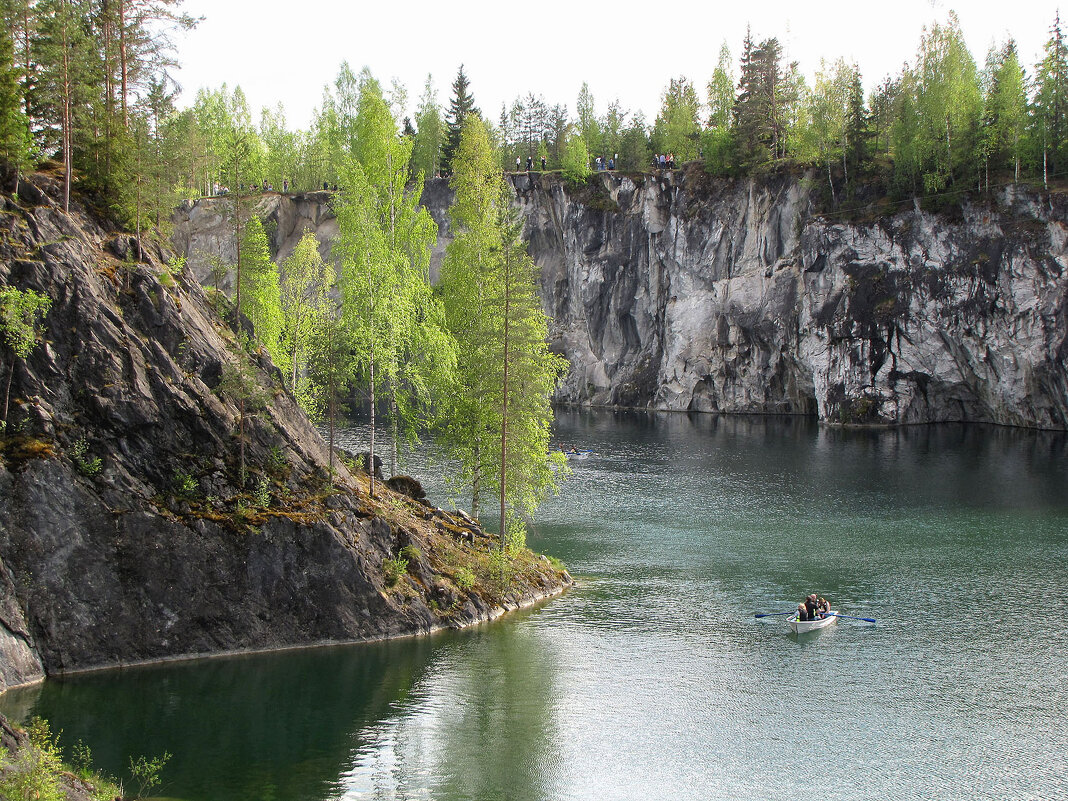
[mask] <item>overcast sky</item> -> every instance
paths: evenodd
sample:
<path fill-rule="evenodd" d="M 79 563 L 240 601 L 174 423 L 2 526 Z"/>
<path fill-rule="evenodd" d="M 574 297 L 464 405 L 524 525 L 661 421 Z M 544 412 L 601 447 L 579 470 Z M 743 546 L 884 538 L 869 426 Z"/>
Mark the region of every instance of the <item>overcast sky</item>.
<path fill-rule="evenodd" d="M 944 20 L 954 8 L 972 53 L 981 68 L 990 45 L 1014 37 L 1029 73 L 1040 56 L 1059 5 L 1045 0 L 892 0 L 883 3 L 872 0 L 705 0 L 642 4 L 580 0 L 528 3 L 403 0 L 369 3 L 364 0 L 185 0 L 184 11 L 205 18 L 195 30 L 177 37 L 183 107 L 191 104 L 199 87 L 242 86 L 257 119 L 260 107 L 284 104 L 290 128 L 308 126 L 325 84 L 332 82 L 344 60 L 356 71 L 366 65 L 386 88 L 395 76 L 407 86 L 410 110 L 416 106 L 428 73 L 432 74 L 441 104 L 447 105 L 456 71 L 463 62 L 477 105 L 495 122 L 503 104 L 531 91 L 573 111 L 582 82 L 587 81 L 601 111 L 617 97 L 627 111 L 643 110 L 651 124 L 669 79 L 683 74 L 703 89 L 711 75 L 724 40 L 731 50 L 735 67 L 748 24 L 756 41 L 774 35 L 811 80 L 822 58 L 830 62 L 841 56 L 859 66 L 868 89 L 914 58 L 924 25 Z"/>

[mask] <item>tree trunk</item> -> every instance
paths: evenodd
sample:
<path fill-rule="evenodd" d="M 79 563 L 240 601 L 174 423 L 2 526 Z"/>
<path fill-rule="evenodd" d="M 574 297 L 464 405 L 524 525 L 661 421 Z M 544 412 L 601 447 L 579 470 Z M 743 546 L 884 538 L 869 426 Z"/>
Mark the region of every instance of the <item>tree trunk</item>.
<path fill-rule="evenodd" d="M 506 492 L 507 458 L 508 410 L 509 350 L 510 296 L 510 260 L 506 255 L 504 263 L 504 277 L 503 356 L 503 374 L 501 450 L 500 485 L 500 537 L 499 550 L 504 551 L 507 533 L 506 524 Z"/>
<path fill-rule="evenodd" d="M 369 365 L 370 389 L 370 442 L 367 467 L 370 478 L 370 496 L 374 499 L 375 487 L 375 468 L 374 464 L 375 454 L 375 401 L 374 378 L 374 352 L 373 339 L 372 337 L 370 364 Z"/>
<path fill-rule="evenodd" d="M 128 86 L 127 46 L 126 27 L 126 0 L 118 0 L 118 25 L 121 83 L 121 105 L 124 129 L 128 129 L 128 110 L 127 106 Z"/>
<path fill-rule="evenodd" d="M 8 414 L 9 406 L 10 389 L 12 383 L 13 375 L 15 371 L 16 361 L 14 357 L 13 357 L 9 372 L 8 378 L 6 386 L 3 411 L 4 433 L 6 433 L 6 423 Z"/>
<path fill-rule="evenodd" d="M 63 209 L 65 213 L 69 213 L 69 204 L 71 184 L 72 156 L 72 146 L 71 142 L 72 134 L 72 91 L 70 73 L 67 9 L 66 0 L 61 1 L 61 11 L 63 18 L 61 23 L 62 37 L 62 74 L 63 78 L 61 119 L 62 155 L 64 166 L 64 194 Z"/>

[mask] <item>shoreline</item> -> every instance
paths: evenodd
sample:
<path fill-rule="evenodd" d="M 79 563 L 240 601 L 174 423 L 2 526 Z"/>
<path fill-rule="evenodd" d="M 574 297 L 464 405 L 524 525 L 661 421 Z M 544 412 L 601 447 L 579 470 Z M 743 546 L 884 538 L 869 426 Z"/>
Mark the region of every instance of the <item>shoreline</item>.
<path fill-rule="evenodd" d="M 33 680 L 5 687 L 0 693 L 0 698 L 10 690 L 23 689 L 38 685 L 50 679 L 58 679 L 89 674 L 166 665 L 177 663 L 213 660 L 244 656 L 253 656 L 292 651 L 339 647 L 426 637 L 449 631 L 457 631 L 494 622 L 510 613 L 532 608 L 562 596 L 575 586 L 576 582 L 567 573 L 569 581 L 551 590 L 528 590 L 523 592 L 516 598 L 506 598 L 502 604 L 497 604 L 464 621 L 451 624 L 439 624 L 426 629 L 400 634 L 340 640 L 321 640 L 312 642 L 260 648 L 231 649 L 211 652 L 183 654 L 151 659 L 115 662 L 50 673 Z"/>

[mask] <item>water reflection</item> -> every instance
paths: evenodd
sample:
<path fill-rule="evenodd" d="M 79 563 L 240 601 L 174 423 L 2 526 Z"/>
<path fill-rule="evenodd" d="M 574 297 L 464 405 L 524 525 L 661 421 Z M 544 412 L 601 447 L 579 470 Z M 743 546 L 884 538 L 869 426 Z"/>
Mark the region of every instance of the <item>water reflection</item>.
<path fill-rule="evenodd" d="M 870 431 L 828 429 L 803 419 L 566 412 L 559 414 L 558 442 L 596 451 L 542 510 L 529 537 L 533 547 L 563 557 L 581 581 L 565 598 L 493 625 L 423 640 L 166 667 L 46 684 L 37 697 L 10 695 L 2 703 L 52 717 L 69 743 L 82 736 L 116 770 L 129 754 L 174 752 L 166 790 L 189 799 L 499 799 L 800 798 L 1068 798 L 1068 686 L 1068 444 L 1062 434 L 956 426 Z M 754 619 L 753 612 L 785 610 L 815 589 L 847 614 L 879 618 L 877 627 L 845 620 L 813 637 L 793 638 L 782 618 Z M 415 456 L 407 468 L 443 497 L 433 469 Z M 361 428 L 342 433 L 359 450 Z"/>
<path fill-rule="evenodd" d="M 123 775 L 129 756 L 173 753 L 164 773 L 166 792 L 176 788 L 183 798 L 243 800 L 321 798 L 348 769 L 350 753 L 360 742 L 353 732 L 388 715 L 395 704 L 403 702 L 425 672 L 437 642 L 423 639 L 200 661 L 81 676 L 8 693 L 0 699 L 0 710 L 22 720 L 28 710 L 52 720 L 68 747 L 81 739 L 91 745 L 95 764 L 111 775 Z"/>

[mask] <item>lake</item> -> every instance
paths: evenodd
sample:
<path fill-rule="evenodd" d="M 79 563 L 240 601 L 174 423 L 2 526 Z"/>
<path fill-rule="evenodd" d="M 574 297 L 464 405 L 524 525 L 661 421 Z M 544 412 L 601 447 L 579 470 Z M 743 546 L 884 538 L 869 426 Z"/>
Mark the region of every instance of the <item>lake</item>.
<path fill-rule="evenodd" d="M 470 630 L 391 642 L 192 662 L 54 680 L 0 697 L 0 710 L 19 719 L 35 713 L 49 718 L 67 745 L 83 739 L 104 771 L 120 774 L 131 756 L 171 753 L 161 793 L 175 798 L 291 801 L 329 799 L 836 799 L 1065 798 L 1068 794 L 1068 438 L 1063 434 L 953 425 L 872 431 L 833 430 L 808 420 L 562 411 L 554 444 L 594 450 L 535 521 L 528 544 L 565 560 L 579 584 L 564 597 Z M 784 616 L 756 619 L 753 613 L 787 611 L 812 591 L 825 595 L 842 614 L 878 619 L 876 625 L 848 619 L 811 635 L 791 635 Z M 444 501 L 441 482 L 427 480 L 433 501 Z M 426 475 L 425 464 L 416 458 L 405 469 Z"/>

